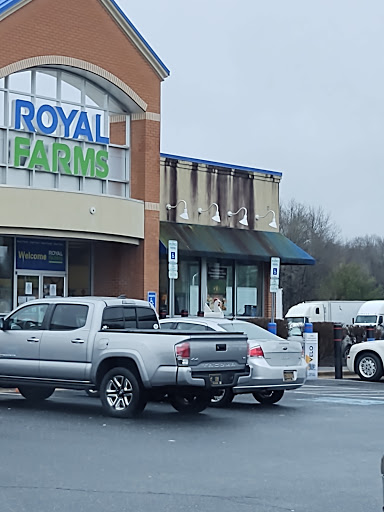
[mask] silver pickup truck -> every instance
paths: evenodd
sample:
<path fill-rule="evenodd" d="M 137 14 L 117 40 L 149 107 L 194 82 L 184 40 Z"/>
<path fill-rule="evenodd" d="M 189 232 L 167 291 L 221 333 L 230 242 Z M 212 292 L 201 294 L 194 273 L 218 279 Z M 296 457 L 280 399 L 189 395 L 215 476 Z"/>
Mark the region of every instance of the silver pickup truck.
<path fill-rule="evenodd" d="M 46 298 L 25 303 L 0 321 L 0 387 L 16 387 L 25 398 L 35 402 L 49 398 L 56 388 L 98 390 L 104 410 L 113 417 L 132 417 L 142 412 L 151 396 L 166 394 L 175 409 L 184 414 L 201 412 L 209 405 L 212 394 L 218 389 L 235 386 L 239 377 L 249 371 L 246 363 L 248 346 L 246 336 L 234 333 L 202 333 L 160 330 L 157 314 L 148 302 L 121 298 L 84 297 L 80 298 Z"/>

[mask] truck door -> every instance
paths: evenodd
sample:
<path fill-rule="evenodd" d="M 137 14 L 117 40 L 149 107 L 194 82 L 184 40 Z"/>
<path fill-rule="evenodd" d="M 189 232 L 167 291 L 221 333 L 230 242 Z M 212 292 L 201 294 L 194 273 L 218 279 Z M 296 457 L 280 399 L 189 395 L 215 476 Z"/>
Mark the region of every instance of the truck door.
<path fill-rule="evenodd" d="M 0 376 L 5 376 L 16 377 L 20 376 L 31 377 L 38 377 L 39 373 L 39 357 L 45 317 L 48 309 L 48 304 L 38 304 L 34 305 L 30 304 L 18 310 L 5 320 L 4 330 L 0 332 Z"/>
<path fill-rule="evenodd" d="M 87 353 L 88 344 L 91 320 L 92 316 L 90 310 L 93 305 L 66 303 L 60 303 L 55 305 L 48 327 L 48 330 L 44 331 L 40 348 L 40 377 L 45 378 L 86 381 L 86 371 L 87 363 L 90 364 L 91 355 Z"/>

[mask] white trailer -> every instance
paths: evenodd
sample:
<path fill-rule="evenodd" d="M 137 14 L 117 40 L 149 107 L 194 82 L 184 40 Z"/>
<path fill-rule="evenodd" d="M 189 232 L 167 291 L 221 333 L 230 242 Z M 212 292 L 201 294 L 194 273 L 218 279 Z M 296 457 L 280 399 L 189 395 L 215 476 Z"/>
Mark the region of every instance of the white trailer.
<path fill-rule="evenodd" d="M 285 317 L 288 322 L 288 328 L 291 334 L 299 334 L 299 330 L 301 330 L 306 322 L 327 322 L 340 323 L 344 325 L 352 325 L 354 322 L 360 308 L 364 303 L 364 301 L 308 301 L 292 306 L 288 311 Z"/>

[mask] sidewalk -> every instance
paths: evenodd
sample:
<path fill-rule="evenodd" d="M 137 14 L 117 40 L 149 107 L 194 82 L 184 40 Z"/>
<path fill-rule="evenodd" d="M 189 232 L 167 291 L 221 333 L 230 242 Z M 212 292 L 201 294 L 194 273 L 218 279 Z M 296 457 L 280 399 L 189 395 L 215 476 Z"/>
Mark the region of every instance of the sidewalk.
<path fill-rule="evenodd" d="M 319 367 L 318 370 L 318 377 L 321 378 L 335 378 L 335 368 L 330 366 L 328 367 Z M 342 370 L 343 374 L 343 378 L 348 378 L 346 379 L 354 378 L 358 379 L 358 376 L 354 373 L 349 371 L 347 367 L 345 365 Z"/>

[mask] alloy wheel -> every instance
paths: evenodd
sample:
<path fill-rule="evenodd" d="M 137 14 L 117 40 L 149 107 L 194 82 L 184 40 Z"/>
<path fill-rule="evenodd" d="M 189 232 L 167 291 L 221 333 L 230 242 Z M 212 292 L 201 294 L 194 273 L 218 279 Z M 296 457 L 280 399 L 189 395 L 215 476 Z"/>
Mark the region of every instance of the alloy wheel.
<path fill-rule="evenodd" d="M 132 400 L 133 396 L 133 389 L 132 385 L 130 381 L 126 376 L 120 375 L 116 375 L 108 381 L 106 388 L 106 397 L 109 405 L 116 410 L 119 411 L 126 409 L 129 405 Z"/>

